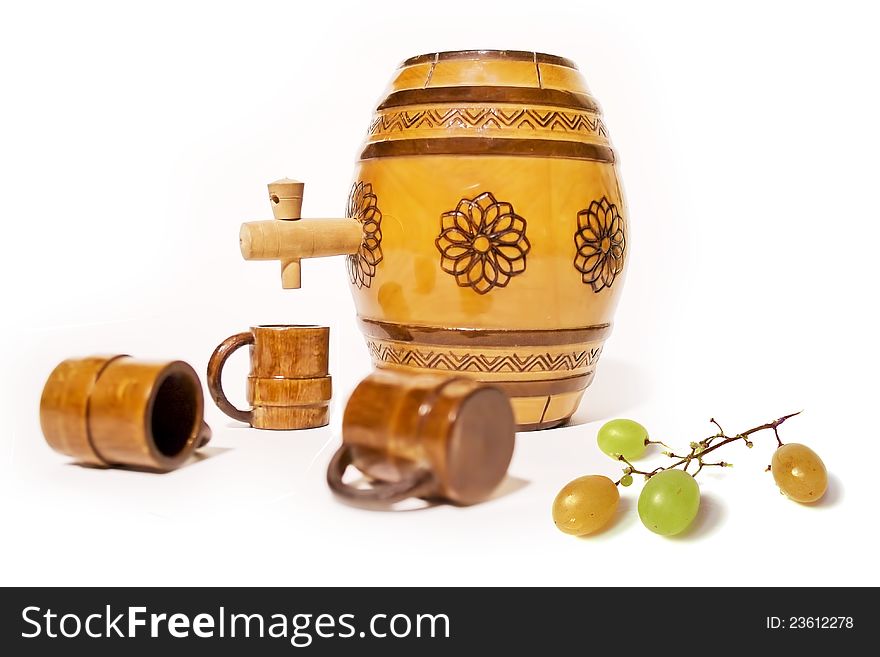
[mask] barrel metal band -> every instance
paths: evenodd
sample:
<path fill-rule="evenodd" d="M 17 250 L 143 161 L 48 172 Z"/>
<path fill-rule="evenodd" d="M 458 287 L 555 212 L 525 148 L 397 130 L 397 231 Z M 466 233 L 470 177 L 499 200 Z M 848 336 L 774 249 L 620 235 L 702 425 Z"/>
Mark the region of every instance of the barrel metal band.
<path fill-rule="evenodd" d="M 381 110 L 401 106 L 446 103 L 505 103 L 530 106 L 534 105 L 560 107 L 599 112 L 598 104 L 592 97 L 586 94 L 556 89 L 549 89 L 533 87 L 487 86 L 450 86 L 400 90 L 389 94 L 377 109 Z"/>

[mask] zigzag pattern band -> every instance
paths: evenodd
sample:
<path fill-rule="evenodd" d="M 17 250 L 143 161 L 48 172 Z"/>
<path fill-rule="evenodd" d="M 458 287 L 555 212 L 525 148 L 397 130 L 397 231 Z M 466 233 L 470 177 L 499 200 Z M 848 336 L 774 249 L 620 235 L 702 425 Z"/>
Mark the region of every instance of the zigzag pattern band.
<path fill-rule="evenodd" d="M 459 354 L 454 352 L 410 347 L 400 347 L 367 339 L 367 345 L 371 355 L 375 361 L 428 369 L 490 373 L 510 372 L 515 373 L 572 371 L 591 366 L 597 362 L 602 350 L 602 346 L 572 352 L 531 354 L 520 356 L 515 353 L 511 354 L 490 355 L 485 353 Z"/>
<path fill-rule="evenodd" d="M 522 109 L 472 108 L 432 109 L 383 113 L 375 118 L 368 131 L 370 136 L 375 136 L 421 128 L 443 128 L 484 129 L 490 127 L 501 129 L 545 130 L 591 134 L 607 138 L 607 130 L 600 116 L 592 114 L 554 110 Z"/>

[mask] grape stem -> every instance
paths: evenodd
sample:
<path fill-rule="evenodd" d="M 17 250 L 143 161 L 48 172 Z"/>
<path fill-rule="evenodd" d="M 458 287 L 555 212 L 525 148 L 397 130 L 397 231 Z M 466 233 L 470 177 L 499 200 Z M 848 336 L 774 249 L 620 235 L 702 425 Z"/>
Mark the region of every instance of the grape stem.
<path fill-rule="evenodd" d="M 775 420 L 752 428 L 732 436 L 726 435 L 722 427 L 713 417 L 709 421 L 717 427 L 718 432 L 698 442 L 691 443 L 689 453 L 682 456 L 671 451 L 664 452 L 665 455 L 678 460 L 666 467 L 661 466 L 649 471 L 637 470 L 623 455 L 619 455 L 617 459 L 626 464 L 624 474 L 639 474 L 649 478 L 660 472 L 681 466 L 686 473 L 691 464 L 695 463 L 697 467 L 693 474 L 694 477 L 705 467 L 715 466 L 720 467 L 731 467 L 730 463 L 724 461 L 714 462 L 705 462 L 704 457 L 708 454 L 731 443 L 742 440 L 749 448 L 754 444 L 748 439 L 752 434 L 767 430 L 772 430 L 776 439 L 778 447 L 784 445 L 778 433 L 778 427 L 792 417 L 799 415 L 801 410 L 781 417 Z M 646 443 L 664 444 L 659 441 L 646 441 Z"/>

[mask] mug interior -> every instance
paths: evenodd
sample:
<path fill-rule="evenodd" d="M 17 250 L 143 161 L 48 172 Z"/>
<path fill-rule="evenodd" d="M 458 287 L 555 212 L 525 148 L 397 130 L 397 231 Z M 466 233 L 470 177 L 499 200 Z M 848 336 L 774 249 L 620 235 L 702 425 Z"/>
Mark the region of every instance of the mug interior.
<path fill-rule="evenodd" d="M 197 427 L 199 403 L 199 390 L 193 378 L 181 372 L 169 372 L 158 386 L 152 407 L 150 424 L 153 443 L 161 454 L 168 457 L 175 457 L 183 451 Z"/>

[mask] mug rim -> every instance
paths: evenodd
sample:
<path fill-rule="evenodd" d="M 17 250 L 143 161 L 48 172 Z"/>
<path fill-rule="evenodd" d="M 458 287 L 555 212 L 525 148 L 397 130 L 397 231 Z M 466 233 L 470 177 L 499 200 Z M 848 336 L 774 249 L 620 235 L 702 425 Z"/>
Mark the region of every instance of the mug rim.
<path fill-rule="evenodd" d="M 261 324 L 259 325 L 255 325 L 250 328 L 253 330 L 278 330 L 305 329 L 327 329 L 330 327 L 314 324 Z"/>
<path fill-rule="evenodd" d="M 180 360 L 166 361 L 163 368 L 154 376 L 142 420 L 142 427 L 150 455 L 155 460 L 155 465 L 145 467 L 166 473 L 183 465 L 197 448 L 204 418 L 205 402 L 200 379 L 191 364 Z M 176 453 L 168 454 L 158 446 L 153 424 L 153 417 L 159 391 L 164 383 L 176 375 L 191 384 L 194 406 L 192 410 L 193 424 L 185 441 Z M 124 467 L 128 464 L 116 464 Z"/>

